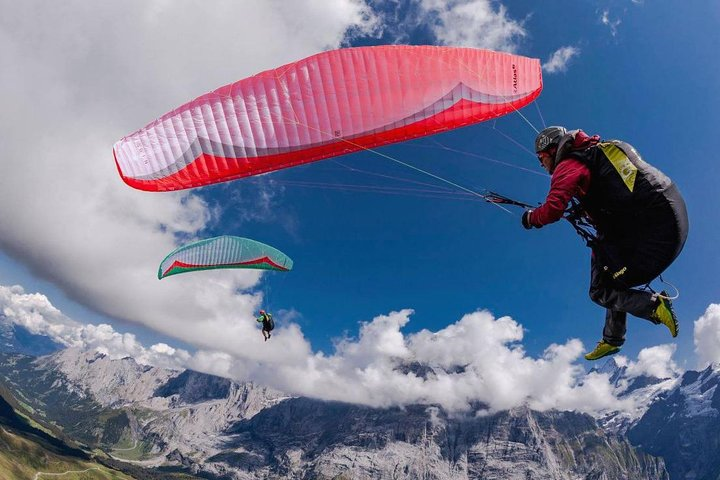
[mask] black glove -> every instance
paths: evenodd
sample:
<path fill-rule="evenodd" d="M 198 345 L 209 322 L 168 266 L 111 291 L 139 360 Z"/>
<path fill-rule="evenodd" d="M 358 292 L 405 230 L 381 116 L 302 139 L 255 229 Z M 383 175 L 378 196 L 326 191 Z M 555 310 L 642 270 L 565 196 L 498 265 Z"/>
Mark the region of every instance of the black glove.
<path fill-rule="evenodd" d="M 521 220 L 522 224 L 525 229 L 529 229 L 533 228 L 533 226 L 530 222 L 530 215 L 533 210 L 526 210 L 523 214 Z"/>

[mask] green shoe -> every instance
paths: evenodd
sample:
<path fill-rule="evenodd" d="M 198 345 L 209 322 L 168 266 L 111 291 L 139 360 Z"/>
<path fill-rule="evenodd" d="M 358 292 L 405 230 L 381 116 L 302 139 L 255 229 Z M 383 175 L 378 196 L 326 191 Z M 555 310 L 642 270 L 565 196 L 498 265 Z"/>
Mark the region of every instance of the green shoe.
<path fill-rule="evenodd" d="M 591 361 L 596 360 L 606 356 L 614 354 L 620 351 L 620 347 L 612 345 L 608 343 L 603 340 L 601 340 L 593 351 L 585 354 L 584 358 Z"/>
<path fill-rule="evenodd" d="M 672 336 L 673 337 L 677 337 L 679 330 L 678 320 L 673 309 L 671 300 L 667 299 L 667 293 L 663 290 L 658 297 L 660 302 L 656 309 L 652 315 L 652 319 L 666 326 L 669 330 Z"/>

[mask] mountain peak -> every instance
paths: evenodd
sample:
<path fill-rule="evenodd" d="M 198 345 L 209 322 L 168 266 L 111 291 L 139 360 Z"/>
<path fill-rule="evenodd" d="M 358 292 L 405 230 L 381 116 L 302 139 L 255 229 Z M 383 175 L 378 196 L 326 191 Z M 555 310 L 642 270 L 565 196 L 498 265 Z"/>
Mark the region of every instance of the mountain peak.
<path fill-rule="evenodd" d="M 56 369 L 64 374 L 67 379 L 82 390 L 89 392 L 104 406 L 116 406 L 150 398 L 157 387 L 180 373 L 176 371 L 140 365 L 131 356 L 120 359 L 113 359 L 108 355 L 100 351 L 77 348 L 67 348 L 52 355 L 40 358 L 35 362 L 40 366 Z"/>

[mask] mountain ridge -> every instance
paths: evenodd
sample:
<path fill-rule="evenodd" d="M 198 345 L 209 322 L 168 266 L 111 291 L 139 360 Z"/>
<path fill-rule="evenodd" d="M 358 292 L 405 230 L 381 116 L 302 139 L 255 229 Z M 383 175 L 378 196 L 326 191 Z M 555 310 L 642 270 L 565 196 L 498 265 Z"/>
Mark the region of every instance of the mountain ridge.
<path fill-rule="evenodd" d="M 250 383 L 240 383 L 198 372 L 169 370 L 139 364 L 131 358 L 113 359 L 97 352 L 68 349 L 38 359 L 17 354 L 0 354 L 0 373 L 13 389 L 24 393 L 24 399 L 64 432 L 123 461 L 142 462 L 181 468 L 192 474 L 224 478 L 434 478 L 441 479 L 474 478 L 500 479 L 511 478 L 629 478 L 646 479 L 667 478 L 663 461 L 638 450 L 622 437 L 604 432 L 590 415 L 571 412 L 536 412 L 525 407 L 489 415 L 482 406 L 466 415 L 450 414 L 435 405 L 379 408 L 290 396 Z M 53 399 L 67 407 L 60 409 Z"/>

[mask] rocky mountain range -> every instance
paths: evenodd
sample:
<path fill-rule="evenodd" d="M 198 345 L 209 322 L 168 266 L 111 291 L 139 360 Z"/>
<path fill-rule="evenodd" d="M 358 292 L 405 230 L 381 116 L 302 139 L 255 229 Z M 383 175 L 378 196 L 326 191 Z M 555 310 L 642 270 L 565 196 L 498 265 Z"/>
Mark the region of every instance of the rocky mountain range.
<path fill-rule="evenodd" d="M 681 378 L 629 377 L 627 369 L 610 360 L 600 369 L 636 407 L 628 411 L 607 412 L 596 418 L 578 412 L 539 412 L 523 407 L 488 415 L 482 406 L 464 414 L 451 414 L 432 404 L 383 409 L 307 398 L 297 398 L 251 383 L 239 383 L 199 372 L 170 370 L 139 364 L 132 358 L 112 359 L 97 352 L 65 349 L 38 358 L 20 353 L 0 353 L 0 383 L 38 422 L 62 433 L 87 452 L 103 452 L 105 462 L 132 474 L 133 478 L 171 478 L 167 472 L 184 472 L 195 478 L 238 479 L 274 478 L 519 479 L 716 479 L 720 473 L 720 437 L 718 427 L 720 368 L 712 366 L 701 372 L 687 371 Z"/>
<path fill-rule="evenodd" d="M 507 479 L 610 479 L 614 478 L 659 479 L 668 478 L 663 460 L 634 448 L 626 438 L 601 430 L 593 417 L 573 412 L 537 412 L 523 407 L 491 415 L 452 416 L 435 406 L 424 405 L 382 409 L 304 398 L 290 398 L 276 391 L 248 383 L 238 383 L 198 372 L 169 370 L 140 365 L 130 358 L 114 360 L 95 352 L 67 349 L 42 358 L 10 353 L 0 355 L 0 374 L 7 387 L 43 421 L 56 426 L 87 449 L 101 448 L 118 461 L 147 468 L 174 466 L 192 474 L 220 478 L 246 479 L 263 478 L 406 478 L 448 479 L 465 478 Z"/>

